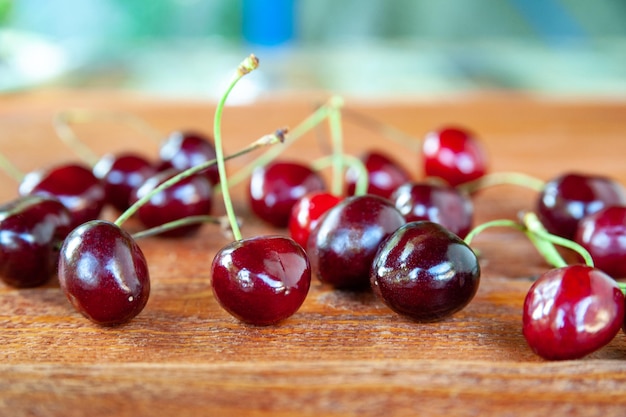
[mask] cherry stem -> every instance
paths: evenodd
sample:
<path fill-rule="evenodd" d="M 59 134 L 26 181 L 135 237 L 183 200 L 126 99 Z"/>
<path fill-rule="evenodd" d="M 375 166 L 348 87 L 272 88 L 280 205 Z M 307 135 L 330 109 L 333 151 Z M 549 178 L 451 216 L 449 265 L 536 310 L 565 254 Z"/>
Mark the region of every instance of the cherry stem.
<path fill-rule="evenodd" d="M 339 107 L 333 107 L 328 117 L 332 143 L 332 164 L 333 172 L 331 186 L 331 191 L 334 196 L 341 196 L 343 193 L 344 173 L 343 164 L 344 160 L 343 155 L 343 136 L 341 114 Z"/>
<path fill-rule="evenodd" d="M 242 239 L 241 231 L 239 227 L 230 195 L 223 151 L 221 129 L 221 122 L 223 109 L 226 101 L 230 93 L 239 80 L 245 75 L 257 68 L 259 63 L 258 59 L 252 54 L 242 61 L 237 69 L 228 87 L 219 101 L 214 116 L 214 142 L 216 150 L 216 156 L 220 181 L 220 185 L 226 210 L 231 226 L 234 239 L 238 241 Z"/>
<path fill-rule="evenodd" d="M 8 175 L 18 182 L 21 182 L 25 175 L 22 171 L 17 168 L 8 158 L 1 154 L 0 155 L 0 168 Z"/>
<path fill-rule="evenodd" d="M 355 189 L 355 195 L 363 195 L 367 193 L 368 185 L 368 173 L 366 167 L 360 159 L 351 155 L 342 154 L 340 156 L 342 160 L 341 162 L 342 166 L 346 165 L 357 170 L 358 174 Z M 313 169 L 319 171 L 329 166 L 333 166 L 336 162 L 336 155 L 331 155 L 329 156 L 323 157 L 314 161 L 312 165 Z M 342 195 L 340 193 L 335 195 Z"/>
<path fill-rule="evenodd" d="M 516 185 L 526 187 L 539 192 L 543 190 L 545 186 L 545 182 L 544 181 L 526 174 L 518 172 L 497 172 L 488 174 L 487 174 L 477 179 L 458 185 L 457 188 L 471 194 L 486 188 L 499 185 Z"/>
<path fill-rule="evenodd" d="M 557 268 L 566 266 L 567 264 L 557 250 L 554 245 L 558 245 L 574 251 L 581 255 L 587 265 L 593 267 L 594 264 L 590 254 L 585 248 L 575 242 L 549 233 L 540 222 L 535 213 L 528 212 L 523 215 L 521 223 L 510 219 L 500 219 L 487 222 L 477 226 L 468 233 L 464 240 L 466 244 L 470 245 L 475 236 L 487 229 L 493 227 L 511 227 L 524 233 L 534 245 L 548 263 Z"/>
<path fill-rule="evenodd" d="M 229 181 L 231 186 L 239 183 L 249 177 L 256 168 L 266 165 L 280 155 L 285 149 L 325 120 L 336 109 L 343 105 L 343 99 L 338 96 L 333 96 L 323 105 L 299 124 L 293 128 L 285 138 L 284 145 L 278 148 L 268 150 L 243 168 L 232 175 Z"/>
<path fill-rule="evenodd" d="M 196 174 L 218 163 L 218 159 L 213 159 L 183 171 L 165 181 L 138 200 L 119 216 L 115 222 L 116 226 L 120 226 L 132 216 L 136 213 L 139 208 L 160 192 L 174 185 L 180 181 L 186 178 Z M 222 159 L 229 160 L 243 155 L 260 147 L 274 144 L 282 142 L 286 130 L 280 129 L 272 134 L 265 135 L 243 149 Z"/>
<path fill-rule="evenodd" d="M 162 133 L 155 129 L 150 124 L 136 116 L 128 113 L 104 111 L 99 111 L 74 109 L 58 112 L 54 119 L 53 124 L 59 138 L 82 159 L 90 165 L 95 165 L 99 159 L 99 155 L 78 138 L 78 137 L 70 125 L 78 123 L 87 123 L 99 120 L 118 122 L 124 123 L 157 142 L 161 141 L 163 137 Z"/>
<path fill-rule="evenodd" d="M 348 108 L 343 109 L 343 115 L 370 128 L 378 132 L 382 135 L 394 140 L 404 146 L 417 152 L 420 152 L 421 140 L 393 126 L 373 118 L 367 115 Z"/>
<path fill-rule="evenodd" d="M 228 222 L 228 218 L 224 216 L 197 215 L 195 216 L 190 216 L 147 229 L 137 232 L 131 236 L 135 239 L 139 239 L 153 236 L 182 227 L 194 224 L 203 223 L 210 223 L 219 225 L 224 232 L 228 231 L 230 234 L 230 226 Z"/>

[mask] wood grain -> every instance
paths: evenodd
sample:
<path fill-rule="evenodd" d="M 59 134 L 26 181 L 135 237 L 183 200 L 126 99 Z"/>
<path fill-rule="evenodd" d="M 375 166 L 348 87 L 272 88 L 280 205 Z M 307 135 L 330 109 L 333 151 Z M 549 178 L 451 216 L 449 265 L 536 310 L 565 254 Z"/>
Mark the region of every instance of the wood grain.
<path fill-rule="evenodd" d="M 215 227 L 208 225 L 190 239 L 147 238 L 139 242 L 149 262 L 152 282 L 151 298 L 142 314 L 125 326 L 100 328 L 73 311 L 54 280 L 41 288 L 18 290 L 0 285 L 0 415 L 73 416 L 233 415 L 238 416 L 412 416 L 419 415 L 452 416 L 517 415 L 623 416 L 626 405 L 626 336 L 620 333 L 607 347 L 579 361 L 545 362 L 532 353 L 521 336 L 521 307 L 532 278 L 548 267 L 519 232 L 494 228 L 476 238 L 475 247 L 481 251 L 482 280 L 477 296 L 465 310 L 440 323 L 420 324 L 398 317 L 368 293 L 338 292 L 315 282 L 301 311 L 280 325 L 260 328 L 241 324 L 222 311 L 211 294 L 208 270 L 214 253 L 228 241 Z M 493 95 L 427 102 L 381 103 L 346 101 L 349 108 L 390 124 L 418 138 L 431 128 L 452 122 L 469 126 L 481 137 L 492 159 L 491 171 L 522 171 L 546 180 L 568 170 L 603 173 L 626 183 L 626 102 L 555 101 L 523 96 Z M 133 112 L 164 132 L 185 128 L 212 131 L 213 103 L 172 102 L 116 92 L 80 92 L 45 90 L 0 97 L 0 150 L 24 171 L 77 158 L 56 138 L 51 121 L 56 111 L 73 107 Z M 264 98 L 251 105 L 227 108 L 223 117 L 227 151 L 235 151 L 263 134 L 285 125 L 296 126 L 327 96 Z M 125 127 L 103 121 L 77 126 L 77 132 L 97 153 L 133 149 L 155 158 L 159 144 Z M 517 216 L 518 211 L 532 209 L 536 193 L 519 187 L 499 185 L 475 196 L 476 222 Z M 347 117 L 344 121 L 347 151 L 354 153 L 378 146 L 394 154 L 417 178 L 421 177 L 418 154 Z M 285 157 L 308 161 L 325 153 L 327 132 L 321 127 L 285 150 Z M 268 228 L 250 214 L 245 202 L 245 185 L 234 187 L 238 214 L 244 218 L 244 236 L 286 232 Z M 16 182 L 5 175 L 0 178 L 0 196 L 4 202 L 16 196 Z M 228 163 L 233 172 L 252 159 L 250 155 Z M 107 210 L 104 217 L 115 218 L 116 213 Z M 132 220 L 127 227 L 138 230 Z"/>

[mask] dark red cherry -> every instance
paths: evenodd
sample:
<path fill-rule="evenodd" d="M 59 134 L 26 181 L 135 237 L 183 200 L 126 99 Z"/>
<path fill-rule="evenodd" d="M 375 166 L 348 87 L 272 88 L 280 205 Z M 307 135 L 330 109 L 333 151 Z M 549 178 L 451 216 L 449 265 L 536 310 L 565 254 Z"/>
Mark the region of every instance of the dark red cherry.
<path fill-rule="evenodd" d="M 372 150 L 362 154 L 361 159 L 368 173 L 368 184 L 367 193 L 380 196 L 389 199 L 396 188 L 410 180 L 410 174 L 396 161 L 390 156 L 382 152 Z M 357 181 L 360 172 L 353 168 L 349 168 L 346 172 L 347 195 L 354 195 Z"/>
<path fill-rule="evenodd" d="M 198 132 L 186 131 L 177 131 L 170 134 L 161 146 L 159 154 L 160 159 L 159 170 L 167 170 L 173 168 L 182 172 L 187 169 L 215 159 L 216 155 L 214 144 L 210 138 Z M 219 177 L 217 165 L 213 165 L 205 170 L 203 172 L 213 185 L 219 183 Z"/>
<path fill-rule="evenodd" d="M 418 221 L 405 224 L 387 238 L 380 246 L 373 261 L 370 273 L 370 282 L 375 294 L 395 312 L 421 322 L 437 321 L 448 317 L 464 308 L 473 298 L 479 286 L 480 278 L 480 270 L 477 257 L 464 241 L 439 224 L 428 221 Z"/>
<path fill-rule="evenodd" d="M 322 215 L 341 201 L 341 198 L 330 193 L 319 191 L 307 194 L 297 201 L 292 210 L 289 221 L 288 228 L 291 237 L 301 246 L 306 247 L 310 233 L 314 229 Z"/>
<path fill-rule="evenodd" d="M 575 237 L 575 241 L 587 249 L 593 259 L 595 266 L 614 278 L 626 278 L 626 206 L 609 206 L 582 218 L 578 225 L 577 231 Z"/>
<path fill-rule="evenodd" d="M 156 168 L 154 168 L 150 162 L 143 157 L 135 154 L 126 153 L 118 155 L 110 154 L 104 155 L 96 164 L 93 168 L 94 175 L 101 180 L 104 185 L 106 194 L 106 201 L 120 211 L 123 211 L 129 207 L 131 193 L 142 184 L 150 177 L 156 173 Z"/>
<path fill-rule="evenodd" d="M 545 359 L 556 360 L 578 359 L 601 348 L 611 341 L 621 328 L 624 318 L 624 296 L 615 280 L 600 270 L 582 265 L 573 265 L 550 270 L 538 277 L 531 287 L 525 299 L 523 310 L 523 334 L 528 344 L 534 352 Z"/>
<path fill-rule="evenodd" d="M 381 242 L 405 223 L 404 217 L 393 205 L 390 201 L 379 196 L 363 195 L 345 199 L 327 212 L 312 231 L 308 243 L 307 250 L 313 271 L 322 282 L 327 283 L 337 288 L 352 289 L 357 289 L 369 286 L 369 274 L 372 261 Z"/>
<path fill-rule="evenodd" d="M 547 182 L 537 201 L 537 215 L 544 226 L 549 232 L 573 240 L 579 222 L 582 218 L 607 206 L 626 205 L 626 193 L 619 183 L 607 177 L 575 173 L 566 173 Z"/>
<path fill-rule="evenodd" d="M 438 130 L 432 131 L 425 136 L 422 147 L 424 162 L 424 172 L 427 177 L 436 177 L 441 178 L 453 186 L 480 178 L 486 173 L 488 158 L 482 146 L 471 131 L 458 127 L 445 127 Z"/>
<path fill-rule="evenodd" d="M 163 191 L 159 192 L 138 209 L 137 216 L 142 223 L 148 228 L 159 226 L 169 222 L 192 216 L 208 215 L 212 207 L 212 199 L 213 187 L 205 175 L 193 175 L 180 181 Z M 131 194 L 131 203 L 135 202 L 149 193 L 162 183 L 179 173 L 175 170 L 170 170 L 157 173 L 151 177 L 140 187 Z M 187 235 L 201 228 L 201 223 L 194 223 L 161 233 L 160 236 L 174 237 Z"/>
<path fill-rule="evenodd" d="M 94 322 L 101 325 L 113 325 L 125 323 L 140 313 L 148 301 L 150 290 L 150 282 L 147 262 L 140 248 L 131 236 L 115 224 L 101 220 L 95 220 L 86 223 L 73 230 L 66 238 L 60 252 L 58 274 L 61 288 L 75 309 Z"/>
<path fill-rule="evenodd" d="M 63 240 L 71 230 L 70 226 L 72 221 L 70 213 L 64 205 L 54 198 L 46 196 L 24 196 L 0 206 L 0 278 L 6 283 L 14 287 L 33 287 L 43 284 L 49 280 L 56 272 L 59 249 Z"/>
<path fill-rule="evenodd" d="M 306 297 L 311 283 L 311 273 L 309 261 L 302 247 L 290 238 L 282 236 L 264 236 L 231 242 L 217 253 L 212 263 L 211 270 L 213 292 L 220 305 L 232 315 L 242 321 L 256 325 L 270 325 L 281 321 L 293 315 L 300 308 Z"/>
<path fill-rule="evenodd" d="M 95 177 L 90 169 L 81 164 L 67 164 L 28 173 L 23 179 L 19 186 L 19 195 L 45 195 L 55 197 L 68 208 L 72 216 L 72 228 L 90 220 L 98 218 L 105 203 L 105 190 L 101 181 Z"/>
<path fill-rule="evenodd" d="M 430 183 L 417 183 L 412 182 L 401 185 L 393 194 L 391 199 L 408 222 L 427 220 L 440 224 L 463 239 L 472 228 L 473 220 L 473 204 L 468 195 L 456 188 L 445 185 Z"/>
<path fill-rule="evenodd" d="M 261 219 L 276 227 L 287 227 L 293 205 L 305 195 L 311 192 L 325 190 L 325 185 L 321 176 L 309 167 L 298 162 L 288 161 L 274 161 L 266 165 L 255 169 L 252 174 L 249 189 L 249 200 L 252 211 Z"/>

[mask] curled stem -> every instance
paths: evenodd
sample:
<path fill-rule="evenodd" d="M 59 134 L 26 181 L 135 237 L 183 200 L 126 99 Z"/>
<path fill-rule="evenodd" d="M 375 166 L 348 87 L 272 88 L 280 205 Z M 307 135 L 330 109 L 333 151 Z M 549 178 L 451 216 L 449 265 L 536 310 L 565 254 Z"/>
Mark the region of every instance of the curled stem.
<path fill-rule="evenodd" d="M 77 136 L 71 125 L 78 123 L 87 123 L 99 120 L 117 122 L 121 122 L 133 128 L 156 142 L 161 142 L 163 135 L 144 120 L 138 117 L 128 113 L 108 111 L 98 111 L 79 109 L 63 110 L 56 114 L 53 121 L 54 128 L 59 138 L 82 159 L 90 165 L 94 165 L 99 159 L 99 155 L 97 154 L 82 141 Z"/>
<path fill-rule="evenodd" d="M 222 142 L 221 125 L 222 114 L 225 103 L 230 93 L 239 80 L 245 75 L 257 68 L 259 61 L 254 55 L 250 55 L 240 64 L 229 85 L 219 101 L 214 116 L 214 138 L 218 168 L 220 179 L 220 184 L 226 210 L 231 226 L 233 236 L 235 240 L 242 240 L 242 235 L 237 220 L 232 203 L 226 171 Z"/>
<path fill-rule="evenodd" d="M 194 175 L 218 163 L 218 159 L 213 159 L 183 171 L 165 181 L 137 201 L 119 216 L 115 222 L 116 226 L 120 226 L 137 212 L 138 209 L 158 193 L 174 185 L 187 177 Z M 283 139 L 283 130 L 280 129 L 273 133 L 263 136 L 245 148 L 224 158 L 224 160 L 229 160 L 238 157 L 254 150 L 260 147 L 280 143 Z"/>
<path fill-rule="evenodd" d="M 496 172 L 487 174 L 477 179 L 459 185 L 456 187 L 470 194 L 492 186 L 503 185 L 516 185 L 525 187 L 539 192 L 543 190 L 545 186 L 545 182 L 542 180 L 520 172 Z"/>
<path fill-rule="evenodd" d="M 253 171 L 258 167 L 266 165 L 280 155 L 283 150 L 292 144 L 297 140 L 328 118 L 333 110 L 343 105 L 343 99 L 337 96 L 333 96 L 323 105 L 299 124 L 293 128 L 285 138 L 284 145 L 279 148 L 270 149 L 248 164 L 243 168 L 233 174 L 229 180 L 230 186 L 235 185 L 241 182 L 250 176 Z"/>

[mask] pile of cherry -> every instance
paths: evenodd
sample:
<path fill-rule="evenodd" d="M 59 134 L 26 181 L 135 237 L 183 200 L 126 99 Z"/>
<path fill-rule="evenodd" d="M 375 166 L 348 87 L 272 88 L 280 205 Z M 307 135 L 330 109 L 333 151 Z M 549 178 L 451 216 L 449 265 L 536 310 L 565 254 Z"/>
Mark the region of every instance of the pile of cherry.
<path fill-rule="evenodd" d="M 474 227 L 472 193 L 498 175 L 487 173 L 487 157 L 475 136 L 463 127 L 447 127 L 428 133 L 422 143 L 424 181 L 417 181 L 391 157 L 374 149 L 362 155 L 360 169 L 340 164 L 343 182 L 339 193 L 329 191 L 320 172 L 305 163 L 277 158 L 254 168 L 249 179 L 249 204 L 254 215 L 276 228 L 276 234 L 242 239 L 237 220 L 233 220 L 219 126 L 226 92 L 216 112 L 214 139 L 192 132 L 174 132 L 164 141 L 156 164 L 137 154 L 106 155 L 91 167 L 79 162 L 26 174 L 20 182 L 18 198 L 0 207 L 0 277 L 6 284 L 19 288 L 39 286 L 58 273 L 61 289 L 78 312 L 99 325 L 119 325 L 132 319 L 144 309 L 150 295 L 149 267 L 136 239 L 154 233 L 177 238 L 193 235 L 210 216 L 216 186 L 221 189 L 235 239 L 216 254 L 211 267 L 211 286 L 216 299 L 225 310 L 243 322 L 259 325 L 274 325 L 297 312 L 308 294 L 312 275 L 329 286 L 348 291 L 369 288 L 392 310 L 419 323 L 443 320 L 469 305 L 481 282 L 478 255 L 468 246 L 481 226 Z M 553 266 L 533 283 L 524 302 L 522 326 L 524 336 L 535 353 L 547 359 L 576 359 L 595 351 L 609 343 L 624 326 L 625 306 L 622 284 L 615 280 L 626 276 L 626 190 L 613 179 L 598 175 L 569 172 L 541 184 L 533 216 L 491 224 L 512 226 L 527 234 Z M 577 250 L 585 262 L 567 265 L 552 245 L 556 244 Z M 148 233 L 133 236 L 121 226 L 132 214 L 146 227 Z M 98 218 L 107 203 L 123 213 L 114 223 Z M 357 192 L 356 181 L 367 172 L 367 192 Z M 270 139 L 285 139 L 279 130 Z M 237 80 L 253 67 L 242 71 L 240 66 Z"/>

